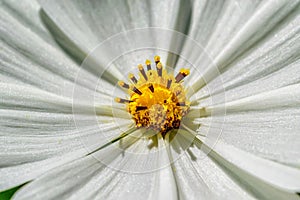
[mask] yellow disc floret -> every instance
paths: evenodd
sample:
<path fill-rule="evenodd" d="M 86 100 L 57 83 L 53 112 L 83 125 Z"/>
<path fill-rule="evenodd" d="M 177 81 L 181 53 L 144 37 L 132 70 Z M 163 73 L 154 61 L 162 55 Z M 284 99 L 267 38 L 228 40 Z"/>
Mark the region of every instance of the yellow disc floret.
<path fill-rule="evenodd" d="M 147 71 L 145 71 L 143 65 L 139 64 L 138 66 L 139 74 L 139 80 L 132 73 L 128 76 L 132 84 L 127 84 L 123 81 L 119 81 L 119 85 L 125 89 L 126 89 L 130 96 L 129 100 L 118 98 L 116 98 L 116 102 L 121 103 L 126 103 L 128 112 L 130 113 L 135 121 L 137 127 L 141 127 L 150 128 L 158 131 L 162 134 L 163 138 L 167 132 L 172 129 L 179 129 L 181 118 L 188 112 L 190 104 L 186 97 L 184 88 L 182 84 L 183 78 L 189 74 L 189 69 L 181 69 L 175 78 L 172 74 L 168 74 L 161 64 L 159 56 L 155 56 L 156 69 L 151 69 L 151 64 L 150 60 L 146 60 Z"/>

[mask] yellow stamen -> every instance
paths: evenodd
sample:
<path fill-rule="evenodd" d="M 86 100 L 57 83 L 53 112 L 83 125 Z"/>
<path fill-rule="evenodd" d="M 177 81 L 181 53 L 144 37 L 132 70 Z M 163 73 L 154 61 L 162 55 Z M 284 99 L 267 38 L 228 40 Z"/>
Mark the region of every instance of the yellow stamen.
<path fill-rule="evenodd" d="M 146 60 L 145 65 L 146 63 L 147 69 L 147 71 L 151 70 L 151 61 L 150 60 Z"/>
<path fill-rule="evenodd" d="M 154 58 L 155 62 L 156 63 L 160 62 L 160 58 L 157 54 Z"/>
<path fill-rule="evenodd" d="M 180 73 L 184 74 L 185 76 L 189 75 L 190 72 L 189 69 L 185 69 L 183 67 L 180 71 Z"/>
<path fill-rule="evenodd" d="M 191 103 L 187 100 L 184 88 L 181 80 L 189 74 L 189 69 L 181 69 L 175 78 L 172 74 L 168 74 L 166 70 L 163 67 L 159 56 L 155 56 L 156 70 L 151 70 L 151 62 L 147 59 L 145 63 L 147 66 L 147 72 L 145 72 L 142 64 L 138 65 L 140 79 L 136 79 L 133 74 L 129 74 L 129 79 L 135 84 L 127 85 L 122 81 L 118 82 L 121 87 L 128 86 L 129 90 L 128 91 L 130 95 L 130 99 L 128 100 L 117 98 L 115 101 L 119 103 L 126 103 L 127 110 L 135 121 L 137 127 L 141 127 L 150 128 L 158 131 L 162 134 L 163 138 L 167 132 L 172 129 L 178 129 L 183 116 L 187 114 Z"/>
<path fill-rule="evenodd" d="M 137 83 L 137 80 L 133 74 L 129 73 L 128 78 L 129 76 L 129 78 L 132 82 Z"/>
<path fill-rule="evenodd" d="M 177 83 L 181 81 L 183 79 L 188 75 L 190 74 L 188 73 L 190 73 L 188 69 L 181 69 L 180 71 L 175 78 L 176 82 Z"/>
<path fill-rule="evenodd" d="M 146 74 L 142 65 L 140 63 L 138 66 L 140 72 L 146 81 L 148 80 L 148 78 Z"/>
<path fill-rule="evenodd" d="M 120 81 L 118 82 L 119 86 L 120 86 L 124 88 L 129 89 L 129 85 L 122 81 Z"/>
<path fill-rule="evenodd" d="M 145 63 L 146 65 L 150 65 L 151 63 L 151 61 L 150 60 L 146 60 Z"/>
<path fill-rule="evenodd" d="M 160 76 L 161 78 L 162 74 L 162 65 L 159 61 L 157 64 L 157 70 L 158 76 Z"/>
<path fill-rule="evenodd" d="M 130 100 L 118 98 L 115 98 L 115 101 L 119 103 L 129 103 L 133 101 Z"/>
<path fill-rule="evenodd" d="M 121 102 L 121 99 L 117 97 L 116 99 L 115 97 L 115 101 L 119 103 Z"/>

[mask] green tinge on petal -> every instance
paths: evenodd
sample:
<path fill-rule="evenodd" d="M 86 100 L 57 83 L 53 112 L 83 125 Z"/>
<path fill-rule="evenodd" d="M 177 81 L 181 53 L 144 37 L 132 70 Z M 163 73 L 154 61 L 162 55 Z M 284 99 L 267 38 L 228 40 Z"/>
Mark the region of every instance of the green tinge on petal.
<path fill-rule="evenodd" d="M 12 198 L 12 197 L 17 191 L 18 190 L 23 186 L 26 184 L 25 182 L 25 184 L 12 188 L 2 192 L 0 192 L 0 199 L 3 200 L 8 200 Z"/>

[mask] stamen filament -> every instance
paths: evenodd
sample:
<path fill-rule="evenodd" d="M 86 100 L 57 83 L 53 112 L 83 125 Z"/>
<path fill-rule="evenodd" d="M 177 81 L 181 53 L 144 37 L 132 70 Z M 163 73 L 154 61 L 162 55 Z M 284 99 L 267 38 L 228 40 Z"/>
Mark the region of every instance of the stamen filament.
<path fill-rule="evenodd" d="M 146 60 L 145 65 L 146 63 L 147 69 L 147 71 L 150 71 L 151 69 L 151 61 L 150 60 Z"/>
<path fill-rule="evenodd" d="M 132 91 L 140 95 L 142 95 L 142 92 L 138 89 L 135 87 L 133 87 Z"/>
<path fill-rule="evenodd" d="M 154 89 L 153 84 L 150 84 L 148 87 L 152 93 L 154 93 Z"/>
<path fill-rule="evenodd" d="M 182 80 L 189 74 L 189 70 L 185 69 L 181 69 L 180 71 L 175 78 L 176 82 L 177 83 L 178 83 Z"/>
<path fill-rule="evenodd" d="M 122 81 L 120 81 L 118 82 L 119 86 L 120 86 L 126 89 L 129 89 L 129 85 Z"/>
<path fill-rule="evenodd" d="M 142 75 L 147 82 L 148 78 L 146 74 L 142 65 L 140 65 L 142 64 L 138 65 L 139 70 Z"/>
<path fill-rule="evenodd" d="M 154 59 L 156 64 L 158 64 L 160 61 L 160 57 L 159 56 L 155 56 Z"/>
<path fill-rule="evenodd" d="M 137 106 L 136 108 L 136 112 L 143 110 L 145 110 L 149 107 L 145 106 Z"/>
<path fill-rule="evenodd" d="M 162 64 L 159 62 L 156 67 L 157 67 L 157 70 L 158 76 L 162 77 Z"/>
<path fill-rule="evenodd" d="M 175 105 L 180 106 L 186 106 L 185 102 L 179 102 Z"/>
<path fill-rule="evenodd" d="M 130 103 L 134 101 L 120 98 L 115 98 L 115 101 L 119 103 Z"/>
<path fill-rule="evenodd" d="M 137 84 L 136 83 L 138 82 L 136 78 L 133 74 L 130 73 L 128 77 L 130 78 L 128 79 L 131 79 L 133 83 Z"/>
<path fill-rule="evenodd" d="M 171 89 L 170 88 L 172 82 L 172 79 L 168 79 L 167 85 L 167 89 Z"/>

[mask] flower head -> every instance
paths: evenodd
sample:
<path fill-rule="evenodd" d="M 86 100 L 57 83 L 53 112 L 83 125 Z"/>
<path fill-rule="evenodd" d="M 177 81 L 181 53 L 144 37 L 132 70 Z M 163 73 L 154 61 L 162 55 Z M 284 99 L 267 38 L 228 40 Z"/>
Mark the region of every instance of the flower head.
<path fill-rule="evenodd" d="M 130 94 L 130 99 L 115 98 L 116 102 L 121 103 L 127 103 L 127 110 L 132 116 L 135 121 L 137 127 L 144 127 L 153 129 L 159 132 L 164 137 L 166 133 L 173 129 L 178 129 L 180 126 L 180 122 L 185 114 L 188 112 L 189 107 L 189 103 L 186 97 L 185 91 L 181 81 L 189 74 L 189 70 L 185 69 L 181 69 L 179 73 L 175 77 L 164 69 L 160 61 L 160 56 L 155 56 L 156 69 L 152 70 L 150 61 L 146 60 L 147 69 L 146 73 L 142 64 L 138 65 L 140 79 L 137 80 L 133 74 L 129 74 L 129 78 L 132 82 L 132 86 L 122 81 L 118 84 Z"/>
<path fill-rule="evenodd" d="M 268 1 L 181 1 L 169 0 L 133 1 L 95 0 L 53 1 L 47 0 L 33 1 L 1 0 L 0 8 L 0 191 L 20 187 L 14 195 L 14 199 L 226 199 L 298 199 L 300 190 L 299 150 L 299 99 L 300 95 L 299 40 L 300 20 L 299 1 L 272 0 Z"/>

